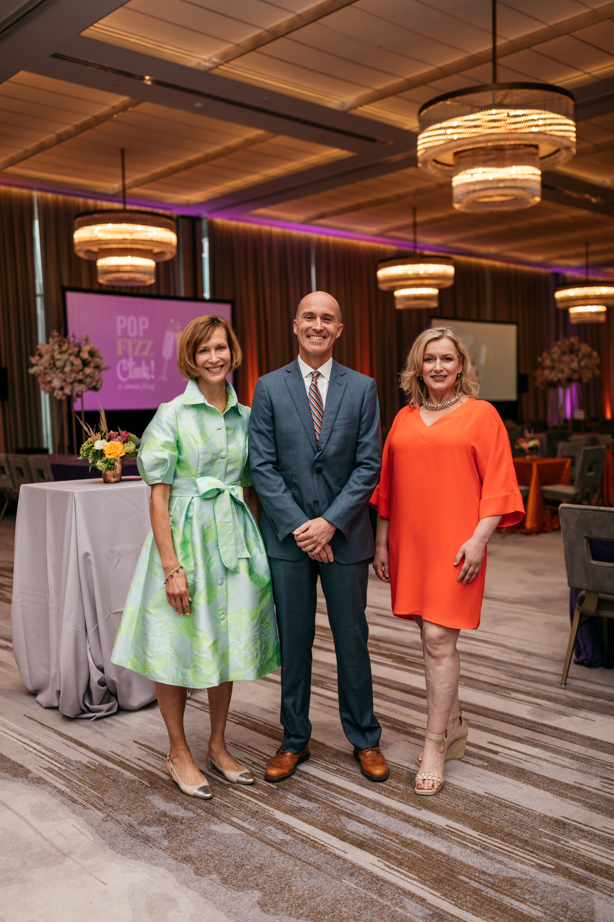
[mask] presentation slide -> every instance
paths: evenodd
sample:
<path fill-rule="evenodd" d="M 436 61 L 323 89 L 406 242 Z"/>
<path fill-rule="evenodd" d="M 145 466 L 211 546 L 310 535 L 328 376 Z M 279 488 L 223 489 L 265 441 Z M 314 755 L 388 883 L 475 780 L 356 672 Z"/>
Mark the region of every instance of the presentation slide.
<path fill-rule="evenodd" d="M 490 401 L 514 401 L 518 400 L 517 385 L 517 325 L 512 323 L 496 323 L 460 320 L 443 318 L 432 318 L 431 327 L 444 325 L 449 326 L 458 334 L 466 345 L 480 382 L 480 398 Z"/>
<path fill-rule="evenodd" d="M 67 290 L 65 294 L 68 332 L 79 337 L 86 334 L 101 352 L 109 368 L 103 374 L 103 386 L 99 392 L 87 391 L 84 396 L 85 410 L 97 410 L 100 404 L 107 410 L 138 409 L 156 409 L 161 403 L 170 401 L 184 391 L 187 383 L 177 370 L 177 351 L 182 332 L 194 318 L 208 314 L 219 315 L 232 324 L 231 305 L 225 302 L 140 297 L 129 295 Z"/>

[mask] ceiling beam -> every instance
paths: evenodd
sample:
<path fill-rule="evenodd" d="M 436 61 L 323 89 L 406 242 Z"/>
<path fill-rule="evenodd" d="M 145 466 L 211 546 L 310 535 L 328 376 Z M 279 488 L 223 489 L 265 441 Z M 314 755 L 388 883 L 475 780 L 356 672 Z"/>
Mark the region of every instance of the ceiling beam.
<path fill-rule="evenodd" d="M 33 12 L 37 7 L 41 7 L 45 3 L 50 0 L 23 0 L 6 15 L 0 18 L 0 35 L 16 25 L 21 20 Z"/>
<path fill-rule="evenodd" d="M 591 211 L 610 217 L 614 216 L 614 191 L 602 186 L 592 184 L 565 173 L 550 171 L 542 173 L 542 195 L 543 199 L 579 209 Z"/>
<path fill-rule="evenodd" d="M 247 149 L 276 137 L 276 135 L 266 132 L 260 132 L 241 138 L 235 141 L 208 151 L 202 154 L 196 155 L 147 174 L 138 176 L 126 182 L 125 186 L 126 190 L 144 187 L 168 177 L 216 160 L 221 159 L 239 151 Z M 121 183 L 104 191 L 106 195 L 114 195 L 122 191 Z"/>
<path fill-rule="evenodd" d="M 576 117 L 578 121 L 583 121 L 614 112 L 614 76 L 573 89 L 576 102 Z"/>
<path fill-rule="evenodd" d="M 0 43 L 2 50 L 0 57 L 0 83 L 4 82 L 16 73 L 23 70 L 30 70 L 29 63 L 41 57 L 48 57 L 67 36 L 72 36 L 83 31 L 98 20 L 124 5 L 127 0 L 46 0 L 29 10 L 0 34 Z"/>
<path fill-rule="evenodd" d="M 344 102 L 335 107 L 344 111 L 350 111 L 402 93 L 412 89 L 436 82 L 444 78 L 460 74 L 474 68 L 492 62 L 492 49 L 490 45 L 481 52 L 456 59 L 445 65 L 420 72 L 412 77 L 397 80 L 377 89 L 366 92 Z M 516 39 L 502 42 L 497 45 L 497 58 L 499 62 L 506 57 L 520 51 L 535 47 L 554 38 L 568 35 L 583 28 L 604 22 L 614 17 L 614 1 L 571 17 L 558 23 L 541 28 Z"/>
<path fill-rule="evenodd" d="M 598 143 L 589 144 L 576 149 L 576 157 L 584 157 L 591 156 L 607 152 L 614 149 L 614 137 L 606 141 Z"/>
<path fill-rule="evenodd" d="M 404 155 L 397 155 L 389 160 L 369 163 L 363 158 L 358 157 L 339 161 L 267 182 L 257 184 L 222 197 L 206 200 L 202 203 L 203 213 L 209 216 L 227 217 L 240 216 L 267 207 L 301 198 L 397 172 L 402 169 L 416 166 L 416 154 L 408 150 Z"/>
<path fill-rule="evenodd" d="M 421 197 L 439 192 L 449 187 L 449 183 L 445 182 L 419 187 L 415 189 L 364 200 L 311 215 L 304 220 L 311 223 L 339 216 L 397 203 L 403 201 L 417 199 Z"/>
<path fill-rule="evenodd" d="M 103 21 L 96 23 L 86 31 L 86 37 L 128 48 L 203 70 L 210 71 L 263 47 L 356 2 L 356 0 L 321 0 L 313 6 L 282 20 L 273 26 L 255 33 L 243 42 L 234 43 L 222 49 L 213 56 L 200 58 L 179 48 L 134 35 L 114 28 Z"/>
<path fill-rule="evenodd" d="M 173 63 L 78 36 L 66 37 L 51 55 L 41 56 L 28 62 L 27 70 L 124 95 L 136 96 L 143 100 L 255 128 L 357 153 L 370 151 L 376 159 L 407 145 L 408 133 L 403 129 L 359 116 L 339 112 L 331 108 L 271 91 L 263 92 L 262 88 Z"/>
<path fill-rule="evenodd" d="M 120 115 L 120 114 L 141 104 L 140 100 L 128 98 L 63 130 L 40 141 L 35 144 L 12 155 L 0 161 L 0 172 L 12 166 L 60 144 Z"/>

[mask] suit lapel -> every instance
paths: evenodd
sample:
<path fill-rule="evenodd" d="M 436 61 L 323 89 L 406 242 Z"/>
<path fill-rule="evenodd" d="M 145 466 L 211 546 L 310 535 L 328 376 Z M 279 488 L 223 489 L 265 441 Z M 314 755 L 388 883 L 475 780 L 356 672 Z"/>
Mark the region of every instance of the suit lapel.
<path fill-rule="evenodd" d="M 319 451 L 323 450 L 332 431 L 346 387 L 345 369 L 334 360 L 326 398 L 324 414 L 319 443 Z"/>
<path fill-rule="evenodd" d="M 314 451 L 318 449 L 312 415 L 307 396 L 304 380 L 300 372 L 298 362 L 296 359 L 286 370 L 285 381 L 297 411 L 299 417 Z"/>

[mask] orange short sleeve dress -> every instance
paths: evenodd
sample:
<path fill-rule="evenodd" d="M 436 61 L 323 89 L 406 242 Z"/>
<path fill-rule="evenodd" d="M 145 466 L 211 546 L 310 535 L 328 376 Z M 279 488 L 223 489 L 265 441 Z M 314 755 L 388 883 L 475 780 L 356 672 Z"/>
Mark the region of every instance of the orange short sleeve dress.
<path fill-rule="evenodd" d="M 479 626 L 487 560 L 474 581 L 465 586 L 457 581 L 461 566 L 454 567 L 454 559 L 462 544 L 471 537 L 480 519 L 502 514 L 501 526 L 517 524 L 524 515 L 524 508 L 515 473 L 508 434 L 497 411 L 490 403 L 471 398 L 457 409 L 426 426 L 417 407 L 405 407 L 397 415 L 385 444 L 380 482 L 370 501 L 381 516 L 390 520 L 389 547 L 393 614 L 410 620 L 415 614 L 435 623 L 452 628 L 471 629 Z"/>

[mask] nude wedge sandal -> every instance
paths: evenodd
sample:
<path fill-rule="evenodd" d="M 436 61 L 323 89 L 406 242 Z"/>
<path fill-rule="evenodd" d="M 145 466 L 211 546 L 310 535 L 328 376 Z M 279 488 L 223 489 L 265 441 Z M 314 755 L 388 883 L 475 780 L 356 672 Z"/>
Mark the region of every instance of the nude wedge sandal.
<path fill-rule="evenodd" d="M 432 772 L 419 772 L 415 778 L 414 793 L 419 796 L 433 796 L 439 793 L 444 787 L 444 778 Z M 439 742 L 447 739 L 447 730 L 442 734 L 434 734 L 426 730 L 425 733 L 425 738 Z M 438 786 L 431 789 L 418 789 L 417 782 L 426 780 L 438 782 Z"/>
<path fill-rule="evenodd" d="M 462 715 L 462 708 L 450 715 L 449 722 L 458 718 L 462 721 L 458 737 L 450 745 L 446 750 L 444 761 L 456 760 L 464 758 L 466 744 L 468 736 L 468 726 L 466 721 Z M 421 765 L 421 755 L 416 758 L 417 765 Z"/>
<path fill-rule="evenodd" d="M 462 715 L 462 709 L 460 709 L 450 716 L 449 720 L 460 719 L 461 723 L 460 729 L 458 737 L 454 740 L 446 751 L 445 761 L 461 759 L 464 757 L 466 744 L 468 736 L 468 726 Z"/>

